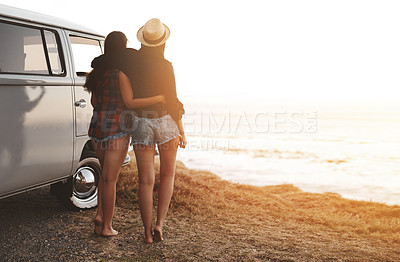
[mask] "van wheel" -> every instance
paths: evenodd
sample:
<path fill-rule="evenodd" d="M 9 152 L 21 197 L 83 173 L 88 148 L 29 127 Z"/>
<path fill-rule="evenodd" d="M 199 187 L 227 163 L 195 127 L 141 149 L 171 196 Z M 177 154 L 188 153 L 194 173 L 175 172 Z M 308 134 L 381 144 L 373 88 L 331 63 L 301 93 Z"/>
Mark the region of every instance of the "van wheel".
<path fill-rule="evenodd" d="M 89 157 L 84 159 L 80 162 L 77 170 L 71 179 L 72 185 L 72 195 L 70 198 L 70 200 L 74 206 L 81 209 L 97 207 L 98 182 L 100 177 L 101 171 L 101 167 L 100 163 L 98 159 L 93 157 Z"/>
<path fill-rule="evenodd" d="M 68 179 L 65 183 L 60 182 L 51 186 L 51 191 L 67 208 L 74 209 L 85 209 L 92 208 L 97 206 L 97 195 L 98 191 L 97 188 L 99 179 L 101 172 L 101 166 L 99 160 L 94 157 L 90 156 L 81 160 L 76 171 L 73 176 Z"/>

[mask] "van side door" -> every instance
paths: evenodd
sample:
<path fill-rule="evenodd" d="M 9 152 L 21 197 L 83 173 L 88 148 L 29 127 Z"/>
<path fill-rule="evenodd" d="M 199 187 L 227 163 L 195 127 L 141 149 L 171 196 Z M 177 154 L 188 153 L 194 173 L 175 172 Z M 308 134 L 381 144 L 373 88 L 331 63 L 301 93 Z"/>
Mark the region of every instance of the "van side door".
<path fill-rule="evenodd" d="M 70 47 L 70 53 L 72 64 L 73 93 L 74 97 L 75 105 L 74 111 L 75 115 L 75 128 L 74 132 L 75 138 L 75 151 L 74 155 L 75 161 L 76 164 L 81 156 L 83 144 L 88 140 L 88 130 L 93 112 L 93 108 L 91 104 L 91 95 L 87 92 L 83 86 L 86 80 L 86 76 L 91 70 L 91 61 L 96 57 L 102 54 L 102 47 L 104 39 L 103 37 L 65 30 L 66 37 L 69 41 Z"/>
<path fill-rule="evenodd" d="M 69 31 L 67 33 L 71 48 L 71 54 L 73 63 L 72 74 L 74 85 L 75 102 L 76 126 L 75 134 L 77 137 L 82 136 L 86 136 L 88 133 L 89 124 L 91 119 L 93 109 L 90 103 L 90 95 L 83 87 L 86 79 L 86 75 L 91 71 L 91 63 L 94 58 L 102 54 L 102 45 L 103 39 L 95 36 Z"/>

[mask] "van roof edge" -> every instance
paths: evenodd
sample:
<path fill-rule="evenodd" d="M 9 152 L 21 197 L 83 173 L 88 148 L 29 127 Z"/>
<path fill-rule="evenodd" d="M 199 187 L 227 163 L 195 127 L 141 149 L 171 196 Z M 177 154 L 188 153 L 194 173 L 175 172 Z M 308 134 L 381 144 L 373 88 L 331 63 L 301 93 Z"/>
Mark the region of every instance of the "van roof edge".
<path fill-rule="evenodd" d="M 49 26 L 54 26 L 83 33 L 89 33 L 100 37 L 104 37 L 103 35 L 91 29 L 69 21 L 64 19 L 59 18 L 49 15 L 39 13 L 32 11 L 0 4 L 0 16 L 27 21 Z"/>

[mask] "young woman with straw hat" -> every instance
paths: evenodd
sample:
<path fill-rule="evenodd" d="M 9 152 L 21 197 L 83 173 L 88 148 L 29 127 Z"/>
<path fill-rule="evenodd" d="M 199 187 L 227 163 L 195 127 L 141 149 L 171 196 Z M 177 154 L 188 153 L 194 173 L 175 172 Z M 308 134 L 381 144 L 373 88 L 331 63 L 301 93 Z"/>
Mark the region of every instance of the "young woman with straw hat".
<path fill-rule="evenodd" d="M 146 65 L 142 76 L 145 81 L 133 88 L 140 93 L 142 92 L 151 95 L 161 94 L 166 96 L 166 104 L 150 106 L 143 111 L 139 111 L 134 123 L 137 123 L 137 128 L 133 131 L 132 142 L 137 161 L 139 177 L 139 202 L 141 214 L 144 226 L 145 242 L 150 243 L 163 240 L 163 226 L 169 206 L 173 191 L 176 158 L 178 146 L 185 148 L 186 144 L 186 140 L 182 122 L 183 106 L 177 98 L 174 73 L 171 63 L 164 59 L 164 55 L 165 43 L 171 34 L 169 28 L 158 19 L 151 19 L 142 27 L 137 31 L 137 37 L 141 45 L 140 53 Z M 160 163 L 160 182 L 158 195 L 157 218 L 155 226 L 153 229 L 153 191 L 155 179 L 154 168 L 155 144 L 157 144 L 159 153 Z M 156 85 L 149 85 L 148 82 L 156 81 Z M 154 89 L 154 93 L 148 93 L 149 89 Z"/>

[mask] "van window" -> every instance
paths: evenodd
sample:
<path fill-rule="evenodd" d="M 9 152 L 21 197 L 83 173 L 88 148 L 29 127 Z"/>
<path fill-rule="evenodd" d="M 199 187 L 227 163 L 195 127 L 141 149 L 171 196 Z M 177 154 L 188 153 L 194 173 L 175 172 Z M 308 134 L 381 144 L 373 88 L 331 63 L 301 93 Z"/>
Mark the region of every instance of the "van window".
<path fill-rule="evenodd" d="M 0 22 L 0 34 L 1 38 L 0 51 L 0 73 L 28 74 L 47 75 L 60 75 L 64 71 L 62 66 L 56 39 L 58 39 L 54 32 L 12 24 Z"/>
<path fill-rule="evenodd" d="M 60 75 L 64 73 L 63 71 L 63 67 L 61 63 L 61 59 L 59 53 L 59 48 L 57 43 L 57 39 L 55 33 L 50 31 L 45 30 L 44 32 L 49 59 L 50 64 L 52 72 L 52 74 L 56 75 Z"/>
<path fill-rule="evenodd" d="M 70 36 L 71 45 L 73 54 L 75 67 L 75 71 L 78 76 L 85 76 L 85 74 L 91 71 L 91 61 L 96 57 L 102 54 L 102 50 L 101 48 L 100 41 L 92 39 L 76 36 Z"/>

